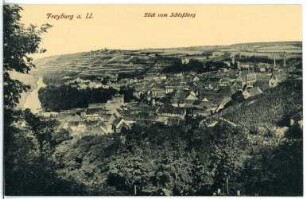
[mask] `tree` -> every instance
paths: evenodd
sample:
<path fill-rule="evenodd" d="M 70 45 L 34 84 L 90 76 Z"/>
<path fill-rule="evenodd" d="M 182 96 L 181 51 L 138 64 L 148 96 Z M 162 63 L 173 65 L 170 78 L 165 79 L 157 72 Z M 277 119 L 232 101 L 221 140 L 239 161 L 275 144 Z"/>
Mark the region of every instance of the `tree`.
<path fill-rule="evenodd" d="M 27 122 L 29 129 L 33 134 L 37 141 L 38 145 L 39 153 L 41 160 L 42 160 L 51 156 L 55 150 L 56 142 L 53 134 L 54 130 L 58 124 L 59 123 L 55 120 L 45 119 L 37 116 L 32 113 L 28 108 L 24 112 L 24 120 Z"/>
<path fill-rule="evenodd" d="M 21 7 L 17 5 L 5 5 L 3 9 L 3 16 L 4 22 L 3 26 L 4 30 L 3 45 L 3 51 L 4 55 L 3 59 L 4 77 L 4 141 L 5 175 L 6 194 L 16 194 L 23 191 L 24 186 L 16 174 L 21 167 L 22 163 L 30 161 L 34 157 L 31 157 L 31 151 L 35 150 L 35 145 L 32 141 L 31 131 L 27 130 L 24 126 L 25 122 L 23 112 L 15 108 L 18 103 L 22 92 L 27 91 L 30 87 L 17 80 L 11 79 L 10 72 L 27 73 L 34 67 L 33 60 L 29 55 L 35 53 L 45 51 L 39 48 L 42 33 L 46 32 L 50 25 L 46 24 L 39 28 L 35 26 L 31 25 L 27 27 L 20 23 L 21 15 L 20 16 Z M 14 183 L 10 180 L 14 179 Z"/>
<path fill-rule="evenodd" d="M 246 162 L 246 167 L 242 174 L 242 179 L 244 183 L 245 190 L 249 195 L 254 194 L 264 196 L 299 196 L 303 195 L 303 154 L 302 131 L 299 126 L 291 126 L 283 139 L 282 137 L 277 145 L 272 148 L 262 147 Z"/>
<path fill-rule="evenodd" d="M 20 23 L 20 11 L 23 9 L 19 6 L 15 5 L 4 5 L 3 15 L 4 25 L 3 24 L 4 32 L 3 42 L 4 55 L 3 59 L 4 73 L 4 103 L 6 108 L 14 108 L 17 104 L 19 102 L 20 94 L 24 91 L 28 90 L 30 88 L 17 80 L 10 79 L 9 71 L 14 71 L 22 73 L 27 73 L 34 67 L 33 60 L 29 55 L 34 53 L 43 52 L 46 50 L 44 49 L 40 49 L 39 45 L 41 41 L 41 34 L 46 32 L 51 26 L 48 24 L 43 25 L 39 28 L 33 25 L 26 27 Z"/>
<path fill-rule="evenodd" d="M 208 167 L 207 163 L 204 163 L 204 162 L 200 156 L 200 155 L 192 151 L 193 157 L 194 155 L 192 162 L 192 167 L 191 174 L 193 179 L 192 183 L 193 193 L 195 195 L 209 195 L 210 190 L 211 186 L 213 183 L 213 179 L 211 173 L 208 169 Z"/>
<path fill-rule="evenodd" d="M 4 77 L 4 111 L 5 119 L 4 126 L 5 132 L 5 146 L 9 146 L 11 141 L 12 133 L 16 130 L 13 124 L 17 120 L 20 115 L 19 111 L 15 110 L 16 105 L 19 103 L 20 96 L 22 92 L 27 91 L 30 87 L 17 80 L 12 80 L 9 73 L 13 71 L 21 73 L 28 73 L 31 68 L 35 67 L 32 61 L 33 60 L 29 55 L 40 51 L 44 51 L 43 49 L 39 49 L 39 45 L 41 40 L 41 34 L 47 31 L 50 25 L 46 24 L 39 28 L 35 26 L 31 25 L 27 27 L 20 23 L 20 11 L 23 9 L 19 6 L 15 5 L 5 5 L 3 11 L 3 18 L 4 22 L 3 26 L 4 30 L 3 45 L 3 51 L 4 55 L 3 59 Z M 7 151 L 9 147 L 5 147 L 5 151 Z"/>
<path fill-rule="evenodd" d="M 39 45 L 41 41 L 41 34 L 46 32 L 50 25 L 46 24 L 39 28 L 35 26 L 31 25 L 27 27 L 20 23 L 21 16 L 20 13 L 22 9 L 19 5 L 5 5 L 3 10 L 4 26 L 3 48 L 4 52 L 3 64 L 4 70 L 4 137 L 5 179 L 5 195 L 26 195 L 45 194 L 47 193 L 56 195 L 56 192 L 61 190 L 64 195 L 66 193 L 59 187 L 63 187 L 64 182 L 57 179 L 56 180 L 50 159 L 52 150 L 54 145 L 51 133 L 54 129 L 54 124 L 50 121 L 44 121 L 40 118 L 32 114 L 29 110 L 23 111 L 16 108 L 22 92 L 27 91 L 30 87 L 17 80 L 11 79 L 10 72 L 27 73 L 34 67 L 33 60 L 30 56 L 31 54 L 45 51 L 44 49 L 40 49 Z M 65 182 L 68 185 L 68 181 Z"/>
<path fill-rule="evenodd" d="M 126 86 L 122 86 L 121 88 L 120 86 L 120 94 L 123 94 L 124 96 L 124 102 L 126 103 L 131 101 L 132 100 L 136 100 L 136 99 L 133 94 L 133 93 L 135 90 L 134 88 Z"/>
<path fill-rule="evenodd" d="M 139 154 L 129 155 L 123 158 L 118 158 L 113 162 L 109 164 L 108 180 L 109 184 L 118 188 L 119 189 L 128 191 L 134 195 L 138 195 L 149 182 L 152 174 L 153 168 L 149 161 L 144 161 L 143 155 Z"/>
<path fill-rule="evenodd" d="M 242 168 L 246 156 L 247 150 L 247 140 L 245 135 L 242 130 L 238 129 L 222 122 L 211 129 L 206 129 L 205 136 L 203 139 L 207 141 L 206 145 L 210 145 L 206 150 L 210 153 L 209 158 L 210 164 L 209 169 L 213 177 L 214 182 L 212 187 L 214 190 L 221 189 L 225 195 L 233 195 L 235 192 L 235 187 L 231 186 L 231 182 L 235 182 L 235 178 Z"/>
<path fill-rule="evenodd" d="M 3 42 L 4 56 L 3 60 L 4 72 L 4 150 L 5 172 L 5 195 L 66 195 L 77 194 L 81 195 L 85 193 L 84 187 L 72 181 L 59 179 L 55 172 L 54 162 L 52 159 L 52 154 L 55 148 L 56 141 L 53 136 L 56 126 L 56 122 L 34 115 L 28 110 L 23 111 L 17 108 L 19 101 L 22 92 L 26 92 L 30 87 L 17 80 L 12 79 L 9 75 L 13 72 L 22 73 L 27 73 L 34 67 L 33 60 L 30 56 L 31 54 L 46 51 L 39 47 L 41 40 L 41 35 L 47 31 L 51 26 L 47 24 L 37 27 L 33 25 L 26 27 L 20 23 L 22 7 L 16 5 L 11 4 L 3 6 L 4 32 Z"/>

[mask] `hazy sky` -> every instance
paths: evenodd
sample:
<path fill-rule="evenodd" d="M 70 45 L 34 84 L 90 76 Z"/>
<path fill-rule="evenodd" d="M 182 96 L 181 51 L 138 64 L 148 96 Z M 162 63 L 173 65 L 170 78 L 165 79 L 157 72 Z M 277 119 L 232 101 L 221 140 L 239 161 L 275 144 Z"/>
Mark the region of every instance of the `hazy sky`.
<path fill-rule="evenodd" d="M 182 5 L 178 6 L 168 5 L 102 5 L 88 6 L 80 5 L 76 6 L 68 5 L 25 5 L 22 14 L 22 22 L 26 24 L 32 23 L 38 25 L 45 23 L 53 25 L 49 32 L 43 36 L 43 47 L 47 49 L 47 52 L 40 56 L 45 56 L 78 52 L 87 51 L 105 48 L 126 49 L 149 48 L 162 48 L 206 45 L 217 45 L 247 42 L 268 41 L 291 41 L 302 40 L 302 7 L 297 5 L 246 5 L 242 6 L 226 5 Z M 196 14 L 195 18 L 162 18 L 158 17 L 150 18 L 143 17 L 145 12 L 158 13 L 169 13 L 175 12 Z M 54 19 L 47 19 L 48 12 L 57 15 L 74 15 L 73 20 L 65 19 L 56 20 Z M 93 13 L 93 19 L 77 19 L 76 16 L 80 14 L 84 17 L 88 13 Z"/>

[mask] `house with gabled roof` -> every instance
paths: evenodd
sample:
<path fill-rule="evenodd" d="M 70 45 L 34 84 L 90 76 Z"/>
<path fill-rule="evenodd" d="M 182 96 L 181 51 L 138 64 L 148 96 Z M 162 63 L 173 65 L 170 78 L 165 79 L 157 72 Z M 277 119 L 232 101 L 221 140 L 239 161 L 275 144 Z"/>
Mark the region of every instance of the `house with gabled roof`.
<path fill-rule="evenodd" d="M 280 82 L 279 75 L 278 75 L 274 73 L 272 73 L 269 80 L 269 87 L 271 88 L 276 87 L 279 83 Z"/>
<path fill-rule="evenodd" d="M 185 100 L 188 101 L 194 101 L 198 99 L 197 94 L 193 91 L 191 91 L 188 96 L 187 96 Z"/>
<path fill-rule="evenodd" d="M 177 107 L 184 107 L 186 103 L 186 99 L 188 95 L 188 91 L 183 89 L 184 88 L 179 88 L 175 93 L 172 98 L 171 100 L 172 106 Z"/>
<path fill-rule="evenodd" d="M 157 108 L 156 113 L 161 116 L 172 117 L 179 117 L 183 119 L 185 118 L 186 114 L 186 109 L 181 107 L 174 107 L 170 105 L 162 105 Z"/>
<path fill-rule="evenodd" d="M 73 133 L 81 133 L 85 131 L 86 129 L 86 123 L 82 121 L 75 121 L 73 122 L 69 122 L 69 131 Z"/>
<path fill-rule="evenodd" d="M 197 100 L 194 102 L 192 107 L 199 109 L 207 109 L 211 107 L 212 105 L 212 103 L 205 97 L 201 100 Z"/>
<path fill-rule="evenodd" d="M 165 90 L 166 94 L 174 92 L 177 87 L 178 86 L 174 86 L 169 85 L 165 86 Z"/>
<path fill-rule="evenodd" d="M 215 111 L 217 112 L 223 109 L 227 103 L 228 104 L 231 100 L 232 102 L 232 98 L 227 96 L 223 98 Z"/>
<path fill-rule="evenodd" d="M 257 73 L 253 72 L 245 71 L 240 71 L 238 78 L 235 80 L 238 82 L 243 86 L 241 87 L 245 87 L 245 86 L 249 87 L 253 87 L 254 83 L 257 81 Z"/>
<path fill-rule="evenodd" d="M 200 81 L 200 78 L 197 76 L 196 76 L 191 80 L 196 83 Z"/>
<path fill-rule="evenodd" d="M 227 78 L 221 78 L 218 83 L 218 86 L 221 87 L 229 86 L 231 84 L 231 80 Z"/>
<path fill-rule="evenodd" d="M 153 87 L 150 91 L 153 98 L 163 98 L 166 94 L 166 90 L 162 88 L 158 87 Z"/>
<path fill-rule="evenodd" d="M 253 87 L 251 88 L 246 88 L 242 93 L 242 94 L 244 98 L 244 99 L 248 99 L 247 98 L 262 94 L 264 92 L 258 87 Z"/>

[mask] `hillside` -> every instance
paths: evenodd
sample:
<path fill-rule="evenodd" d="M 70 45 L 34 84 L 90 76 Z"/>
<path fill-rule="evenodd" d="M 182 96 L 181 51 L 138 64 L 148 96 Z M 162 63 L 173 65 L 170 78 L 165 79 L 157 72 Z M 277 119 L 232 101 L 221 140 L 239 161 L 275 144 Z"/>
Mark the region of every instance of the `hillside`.
<path fill-rule="evenodd" d="M 72 54 L 60 55 L 39 59 L 35 61 L 37 68 L 35 71 L 35 75 L 42 76 L 49 78 L 58 80 L 67 78 L 80 77 L 89 78 L 93 76 L 110 75 L 121 73 L 127 74 L 133 72 L 139 72 L 146 71 L 154 66 L 164 67 L 169 65 L 167 59 L 186 57 L 199 60 L 202 62 L 219 60 L 223 57 L 229 56 L 229 53 L 239 53 L 246 56 L 252 56 L 269 57 L 270 59 L 274 56 L 273 52 L 286 52 L 288 58 L 293 57 L 300 56 L 302 51 L 302 42 L 263 42 L 261 43 L 255 43 L 237 44 L 221 46 L 200 46 L 176 48 L 158 49 L 123 50 L 116 50 L 106 49 Z M 223 52 L 227 53 L 213 58 L 208 58 L 207 55 L 211 55 L 212 52 Z M 281 59 L 281 57 L 277 57 L 277 59 Z"/>
<path fill-rule="evenodd" d="M 253 129 L 255 127 L 260 127 L 269 128 L 276 126 L 289 125 L 289 118 L 302 111 L 303 107 L 302 99 L 302 84 L 301 80 L 287 80 L 287 81 L 274 88 L 269 89 L 268 91 L 258 97 L 246 100 L 245 102 L 228 108 L 224 110 L 221 114 L 223 117 L 241 126 L 246 127 L 249 129 Z"/>

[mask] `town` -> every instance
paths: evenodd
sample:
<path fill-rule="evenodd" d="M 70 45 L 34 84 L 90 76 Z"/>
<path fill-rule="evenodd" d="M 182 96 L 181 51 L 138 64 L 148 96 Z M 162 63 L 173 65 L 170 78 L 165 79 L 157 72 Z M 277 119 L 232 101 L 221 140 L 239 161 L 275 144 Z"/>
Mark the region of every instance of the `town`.
<path fill-rule="evenodd" d="M 108 72 L 103 76 L 93 75 L 88 79 L 78 76 L 74 78 L 70 76 L 63 77 L 64 85 L 81 91 L 91 89 L 113 89 L 117 92 L 104 102 L 88 103 L 88 107 L 77 107 L 66 110 L 56 111 L 41 111 L 42 115 L 55 118 L 61 123 L 61 127 L 65 128 L 74 135 L 84 135 L 86 134 L 97 135 L 119 132 L 124 128 L 129 129 L 132 124 L 150 124 L 161 123 L 167 125 L 183 124 L 187 118 L 200 118 L 210 126 L 214 126 L 217 121 L 208 119 L 212 116 L 215 117 L 220 111 L 229 106 L 236 100 L 245 100 L 265 93 L 268 89 L 276 87 L 280 83 L 285 81 L 290 74 L 292 78 L 302 78 L 298 75 L 293 75 L 297 70 L 294 64 L 288 65 L 288 59 L 289 55 L 285 52 L 269 52 L 270 60 L 265 59 L 253 61 L 256 57 L 248 55 L 249 52 L 244 53 L 238 52 L 230 53 L 222 51 L 213 51 L 202 56 L 175 56 L 177 62 L 163 58 L 155 54 L 150 56 L 155 58 L 155 61 L 151 63 L 152 66 L 143 74 L 120 78 L 120 74 L 116 70 L 112 73 Z M 188 71 L 193 61 L 199 59 L 218 59 L 217 65 L 221 63 L 221 67 L 216 67 L 212 65 L 211 69 L 204 72 Z M 183 70 L 169 73 L 165 72 L 165 68 L 174 67 L 179 64 L 181 68 L 187 67 L 186 71 Z M 139 58 L 131 58 L 126 65 L 130 67 L 134 65 L 132 60 L 136 60 Z M 224 58 L 227 53 L 229 58 Z"/>

